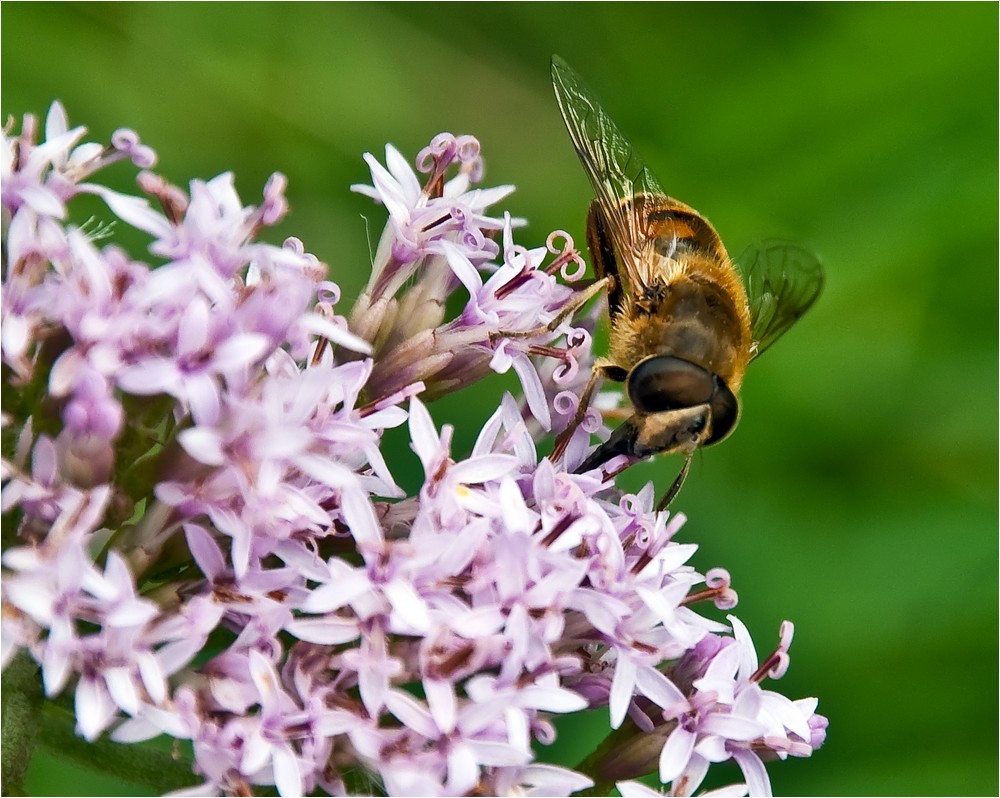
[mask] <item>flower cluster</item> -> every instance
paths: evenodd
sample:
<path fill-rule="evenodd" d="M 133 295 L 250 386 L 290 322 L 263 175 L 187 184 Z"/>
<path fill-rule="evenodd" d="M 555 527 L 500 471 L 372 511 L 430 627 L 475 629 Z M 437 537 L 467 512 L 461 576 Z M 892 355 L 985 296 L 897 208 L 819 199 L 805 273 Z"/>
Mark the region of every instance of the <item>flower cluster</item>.
<path fill-rule="evenodd" d="M 501 219 L 486 215 L 487 209 L 514 191 L 510 185 L 491 189 L 470 189 L 470 183 L 483 172 L 478 143 L 473 137 L 442 134 L 420 153 L 417 163 L 429 174 L 423 186 L 400 153 L 390 145 L 386 147 L 386 168 L 366 154 L 374 185 L 353 187 L 383 203 L 391 216 L 376 253 L 370 282 L 350 313 L 351 328 L 373 343 L 375 362 L 368 389 L 388 393 L 410 382 L 423 381 L 425 398 L 432 399 L 465 386 L 493 371 L 502 373 L 512 368 L 519 377 L 530 412 L 547 430 L 551 428 L 550 402 L 532 355 L 552 358 L 559 364 L 550 384 L 565 385 L 579 375 L 579 358 L 589 358 L 590 333 L 559 322 L 571 307 L 575 291 L 555 275 L 570 283 L 583 275 L 584 265 L 569 236 L 559 230 L 548 237 L 545 247 L 530 250 L 513 243 L 514 220 L 506 213 Z M 460 285 L 470 296 L 459 316 L 445 321 L 445 301 Z M 458 175 L 444 183 L 445 172 L 454 162 L 459 165 Z M 551 343 L 566 337 L 566 346 L 556 347 Z M 494 238 L 502 238 L 502 250 Z"/>
<path fill-rule="evenodd" d="M 100 168 L 124 158 L 147 171 L 156 159 L 132 131 L 118 131 L 109 147 L 88 143 L 55 103 L 40 144 L 34 118 L 3 134 L 3 506 L 2 661 L 5 668 L 20 654 L 37 662 L 48 699 L 73 690 L 78 735 L 134 743 L 163 734 L 189 742 L 195 794 L 248 794 L 254 785 L 274 785 L 281 795 L 383 791 L 389 795 L 568 794 L 589 787 L 642 794 L 630 780 L 655 770 L 674 795 L 693 794 L 711 763 L 734 760 L 745 776 L 735 793 L 769 794 L 765 759 L 810 755 L 826 734 L 814 699 L 792 701 L 760 686 L 786 669 L 792 625 L 783 626 L 779 647 L 760 665 L 746 628 L 732 615 L 725 624 L 694 611 L 702 602 L 730 610 L 737 601 L 725 570 L 700 574 L 686 564 L 697 547 L 673 540 L 686 519 L 653 510 L 653 487 L 624 495 L 597 473 L 575 474 L 594 433 L 606 435 L 598 412 L 591 410 L 559 459 L 539 456 L 546 435 L 566 428 L 589 370 L 592 321 L 573 327 L 583 262 L 564 232 L 534 250 L 514 244 L 515 219 L 489 212 L 512 188 L 476 189 L 483 168 L 476 139 L 441 134 L 416 159 L 423 181 L 391 145 L 384 166 L 368 155 L 373 185 L 355 188 L 381 202 L 390 214 L 366 289 L 346 317 L 336 313 L 340 290 L 295 238 L 278 247 L 256 240 L 287 211 L 280 174 L 268 181 L 260 207 L 244 207 L 228 173 L 183 190 L 144 170 L 137 179 L 144 198 L 122 194 L 89 180 Z M 509 368 L 521 379 L 523 403 L 505 393 L 470 453 L 453 453 L 451 426 L 436 426 L 425 403 Z M 605 706 L 612 733 L 576 770 L 539 761 L 537 745 L 554 739 L 554 716 Z M 149 234 L 151 263 L 137 260 L 106 239 L 109 229 L 72 223 L 69 205 L 80 193 L 98 196 L 118 221 Z M 424 475 L 418 495 L 404 495 L 381 451 L 384 430 L 405 424 Z M 456 291 L 467 300 L 454 318 L 445 311 Z"/>

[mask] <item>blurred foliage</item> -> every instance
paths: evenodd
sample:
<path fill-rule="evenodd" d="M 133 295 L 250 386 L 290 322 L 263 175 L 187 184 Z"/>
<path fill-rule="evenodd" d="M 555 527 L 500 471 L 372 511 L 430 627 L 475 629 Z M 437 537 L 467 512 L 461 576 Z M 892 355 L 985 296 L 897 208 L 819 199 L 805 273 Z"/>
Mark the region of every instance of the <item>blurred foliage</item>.
<path fill-rule="evenodd" d="M 997 785 L 997 493 L 998 9 L 996 4 L 291 4 L 3 4 L 2 114 L 43 113 L 55 97 L 99 140 L 121 126 L 133 127 L 160 153 L 159 171 L 177 182 L 233 170 L 245 200 L 253 203 L 272 170 L 287 174 L 292 213 L 279 235 L 295 235 L 330 266 L 348 301 L 365 281 L 370 245 L 384 222 L 383 212 L 347 188 L 369 178 L 360 154 L 392 142 L 410 157 L 441 129 L 480 137 L 491 182 L 518 185 L 508 209 L 531 220 L 519 243 L 536 247 L 553 228 L 567 229 L 581 243 L 589 188 L 569 144 L 551 94 L 548 58 L 557 51 L 581 72 L 672 194 L 707 213 L 735 253 L 756 237 L 783 236 L 809 242 L 824 258 L 829 282 L 815 309 L 752 369 L 744 389 L 744 417 L 730 441 L 701 455 L 675 507 L 690 516 L 681 538 L 699 542 L 698 567 L 727 566 L 743 599 L 738 610 L 763 652 L 774 644 L 783 617 L 798 624 L 791 669 L 778 688 L 792 697 L 816 694 L 831 722 L 827 744 L 811 761 L 778 763 L 769 768 L 777 794 L 995 794 Z M 506 380 L 499 378 L 432 407 L 436 421 L 456 424 L 456 454 L 466 452 Z M 112 786 L 40 756 L 27 786 L 37 793 L 108 793 Z M 593 744 L 605 720 L 567 725 L 551 753 L 570 765 Z M 663 459 L 632 469 L 626 484 L 669 483 L 680 464 Z M 391 442 L 400 481 L 413 485 L 419 470 L 403 434 Z"/>

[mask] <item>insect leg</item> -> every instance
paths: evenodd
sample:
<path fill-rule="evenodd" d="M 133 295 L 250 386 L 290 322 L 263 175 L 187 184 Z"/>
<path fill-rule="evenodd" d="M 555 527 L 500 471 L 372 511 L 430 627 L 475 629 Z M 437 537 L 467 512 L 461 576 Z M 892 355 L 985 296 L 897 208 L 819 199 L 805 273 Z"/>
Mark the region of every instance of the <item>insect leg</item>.
<path fill-rule="evenodd" d="M 594 270 L 599 282 L 606 281 L 608 289 L 609 315 L 612 319 L 619 313 L 622 299 L 622 287 L 619 280 L 617 263 L 605 213 L 599 200 L 595 199 L 589 204 L 586 227 L 586 236 Z M 580 399 L 576 415 L 571 423 L 558 437 L 551 457 L 554 460 L 562 456 L 570 439 L 583 420 L 597 385 L 599 376 L 610 376 L 607 369 L 614 365 L 599 359 L 594 365 L 591 376 Z"/>
<path fill-rule="evenodd" d="M 613 319 L 619 314 L 622 300 L 622 288 L 618 275 L 618 267 L 605 213 L 600 202 L 596 199 L 591 202 L 588 211 L 586 230 L 587 242 L 596 276 L 600 279 L 610 276 L 614 278 L 608 289 L 609 315 Z"/>
<path fill-rule="evenodd" d="M 659 512 L 665 510 L 678 493 L 685 480 L 690 469 L 693 452 L 687 456 L 687 457 L 678 475 L 668 490 L 656 505 L 656 511 Z"/>
<path fill-rule="evenodd" d="M 596 281 L 584 289 L 580 290 L 558 313 L 550 322 L 528 330 L 516 331 L 496 331 L 488 333 L 491 344 L 504 338 L 514 339 L 534 337 L 555 330 L 590 300 L 609 287 L 614 281 L 613 277 L 609 276 Z"/>

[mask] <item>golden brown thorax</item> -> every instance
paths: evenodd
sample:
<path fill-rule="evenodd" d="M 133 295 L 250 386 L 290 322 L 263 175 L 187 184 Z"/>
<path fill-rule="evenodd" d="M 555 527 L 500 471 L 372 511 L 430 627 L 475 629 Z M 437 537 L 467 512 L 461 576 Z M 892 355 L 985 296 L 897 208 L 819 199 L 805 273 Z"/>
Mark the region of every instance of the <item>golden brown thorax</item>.
<path fill-rule="evenodd" d="M 751 323 L 746 291 L 714 228 L 694 210 L 671 198 L 646 196 L 637 202 L 639 212 L 645 215 L 644 242 L 636 257 L 636 268 L 645 283 L 622 295 L 621 306 L 612 318 L 611 360 L 628 371 L 647 356 L 671 354 L 697 364 L 721 377 L 734 393 L 739 389 L 751 352 Z"/>

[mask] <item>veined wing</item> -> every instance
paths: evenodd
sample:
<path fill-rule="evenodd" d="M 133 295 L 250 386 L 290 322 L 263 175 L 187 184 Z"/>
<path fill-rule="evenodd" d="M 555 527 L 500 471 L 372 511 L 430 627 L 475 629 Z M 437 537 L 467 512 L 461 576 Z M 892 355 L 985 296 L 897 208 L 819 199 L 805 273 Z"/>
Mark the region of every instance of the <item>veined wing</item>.
<path fill-rule="evenodd" d="M 558 56 L 552 56 L 552 81 L 557 101 L 571 139 L 593 187 L 609 227 L 609 234 L 622 261 L 619 266 L 633 289 L 647 285 L 649 278 L 641 267 L 641 256 L 650 237 L 640 213 L 636 212 L 634 199 L 642 195 L 666 195 L 642 160 L 575 71 Z"/>
<path fill-rule="evenodd" d="M 751 316 L 751 333 L 755 348 L 753 357 L 757 357 L 767 349 L 811 307 L 821 291 L 824 279 L 821 263 L 815 254 L 800 244 L 781 240 L 766 240 L 750 246 L 738 260 L 747 291 Z"/>

